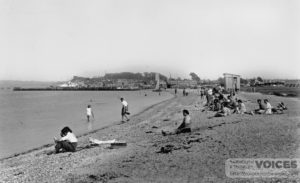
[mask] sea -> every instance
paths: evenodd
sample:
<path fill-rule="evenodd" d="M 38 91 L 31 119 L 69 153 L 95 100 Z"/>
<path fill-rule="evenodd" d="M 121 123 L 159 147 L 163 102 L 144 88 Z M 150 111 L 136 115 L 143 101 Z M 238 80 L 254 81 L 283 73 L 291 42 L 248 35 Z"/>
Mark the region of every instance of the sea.
<path fill-rule="evenodd" d="M 34 148 L 40 147 L 46 144 L 53 143 L 53 137 L 59 137 L 60 131 L 64 126 L 69 126 L 77 136 L 87 133 L 91 130 L 86 117 L 86 109 L 87 105 L 91 105 L 95 118 L 92 122 L 92 130 L 98 129 L 115 124 L 121 121 L 121 107 L 120 98 L 123 97 L 129 104 L 129 109 L 131 116 L 138 113 L 155 104 L 173 97 L 171 93 L 165 92 L 157 93 L 149 90 L 133 91 L 22 91 L 0 90 L 0 159 L 11 156 L 17 153 L 25 152 Z"/>

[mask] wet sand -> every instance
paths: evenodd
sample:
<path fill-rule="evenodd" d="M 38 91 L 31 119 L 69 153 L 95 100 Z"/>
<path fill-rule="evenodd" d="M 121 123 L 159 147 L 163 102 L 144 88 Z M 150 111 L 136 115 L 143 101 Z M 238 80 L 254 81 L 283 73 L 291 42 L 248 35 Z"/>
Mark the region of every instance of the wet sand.
<path fill-rule="evenodd" d="M 54 147 L 47 147 L 22 155 L 1 161 L 0 166 L 1 170 L 0 182 L 248 182 L 272 182 L 280 179 L 231 179 L 225 176 L 225 161 L 230 158 L 300 158 L 299 149 L 300 103 L 298 98 L 286 98 L 254 93 L 240 93 L 237 97 L 244 100 L 248 110 L 256 109 L 256 98 L 268 98 L 274 107 L 280 100 L 286 104 L 289 110 L 282 115 L 241 115 L 235 114 L 227 117 L 217 118 L 211 118 L 214 113 L 210 111 L 200 112 L 205 101 L 201 100 L 199 96 L 192 94 L 186 97 L 180 96 L 158 104 L 133 117 L 130 122 L 109 127 L 84 136 L 80 137 L 78 151 L 74 153 L 51 154 Z M 161 129 L 172 129 L 182 121 L 182 109 L 188 109 L 191 113 L 193 133 L 167 136 L 161 136 Z M 106 145 L 92 146 L 88 141 L 89 136 L 101 140 L 108 140 L 115 139 L 128 142 L 126 147 L 110 148 Z M 162 152 L 162 147 L 171 147 L 169 152 Z"/>

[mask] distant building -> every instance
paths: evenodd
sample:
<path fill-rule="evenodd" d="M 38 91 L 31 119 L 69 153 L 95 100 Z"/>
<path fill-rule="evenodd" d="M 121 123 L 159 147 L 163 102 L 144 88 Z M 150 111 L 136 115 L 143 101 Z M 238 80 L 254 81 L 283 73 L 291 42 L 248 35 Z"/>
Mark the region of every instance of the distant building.
<path fill-rule="evenodd" d="M 231 74 L 227 73 L 222 74 L 224 75 L 225 85 L 225 90 L 230 91 L 236 91 L 240 90 L 240 75 Z"/>
<path fill-rule="evenodd" d="M 70 81 L 69 81 L 66 83 L 58 85 L 59 87 L 64 88 L 73 88 L 78 87 L 78 84 Z"/>

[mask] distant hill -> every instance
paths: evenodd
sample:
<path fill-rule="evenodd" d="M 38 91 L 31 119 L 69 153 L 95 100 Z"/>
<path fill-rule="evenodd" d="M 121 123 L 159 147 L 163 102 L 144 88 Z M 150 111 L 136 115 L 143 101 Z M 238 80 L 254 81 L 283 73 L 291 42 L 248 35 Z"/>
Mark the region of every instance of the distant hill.
<path fill-rule="evenodd" d="M 14 87 L 31 88 L 48 87 L 52 85 L 56 85 L 61 83 L 63 82 L 51 82 L 35 81 L 22 81 L 6 80 L 0 80 L 0 88 L 3 89 L 12 89 Z"/>
<path fill-rule="evenodd" d="M 154 72 L 135 73 L 128 72 L 123 72 L 119 73 L 106 73 L 104 77 L 102 78 L 107 79 L 127 79 L 142 80 L 146 81 L 155 80 L 155 77 L 156 73 Z M 162 80 L 167 81 L 168 79 L 167 77 L 161 74 L 159 74 L 160 80 Z"/>

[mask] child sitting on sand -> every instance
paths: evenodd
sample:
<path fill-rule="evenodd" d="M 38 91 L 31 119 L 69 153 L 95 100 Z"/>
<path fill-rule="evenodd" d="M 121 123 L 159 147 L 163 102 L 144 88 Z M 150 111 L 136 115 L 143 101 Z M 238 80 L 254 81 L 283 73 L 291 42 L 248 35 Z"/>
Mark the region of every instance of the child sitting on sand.
<path fill-rule="evenodd" d="M 71 152 L 75 152 L 76 151 L 77 143 L 78 141 L 76 137 L 72 132 L 72 131 L 69 127 L 65 127 L 61 130 L 61 134 L 60 134 L 62 138 L 59 140 L 58 141 L 55 137 L 54 139 L 55 143 L 56 143 L 55 148 L 56 153 L 59 153 L 61 151 Z"/>
<path fill-rule="evenodd" d="M 191 132 L 191 119 L 189 115 L 189 111 L 185 109 L 183 111 L 183 117 L 184 115 L 183 121 L 180 125 L 175 131 L 169 132 L 165 132 L 167 131 L 162 130 L 162 133 L 165 137 L 165 135 L 169 135 L 183 133 Z"/>

